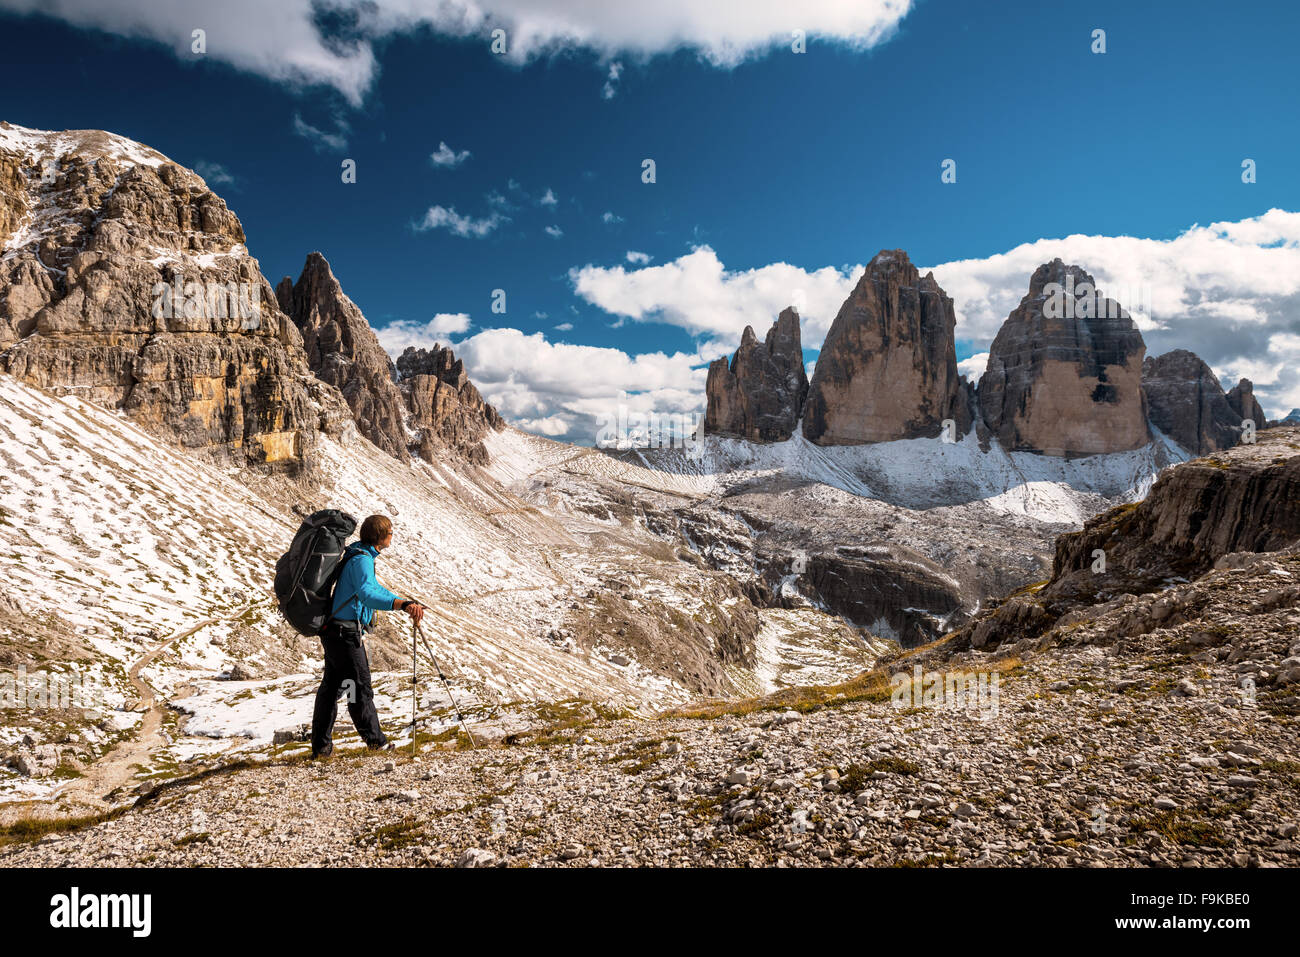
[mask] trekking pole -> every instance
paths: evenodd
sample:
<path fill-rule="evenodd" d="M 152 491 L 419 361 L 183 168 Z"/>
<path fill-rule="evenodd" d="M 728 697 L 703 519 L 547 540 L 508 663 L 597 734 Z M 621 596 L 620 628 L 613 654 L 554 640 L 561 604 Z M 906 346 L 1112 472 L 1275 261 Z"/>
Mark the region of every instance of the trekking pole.
<path fill-rule="evenodd" d="M 476 743 L 465 719 L 454 699 L 448 683 L 442 672 L 436 656 L 429 645 L 420 626 L 413 621 L 413 634 L 418 636 L 432 660 L 439 677 L 443 684 L 449 699 L 460 723 L 471 742 L 471 747 L 476 749 Z"/>
<path fill-rule="evenodd" d="M 414 622 L 413 621 L 412 644 L 412 738 L 411 746 L 413 760 L 417 755 L 418 710 L 418 681 L 417 658 L 417 648 L 415 638 Z"/>

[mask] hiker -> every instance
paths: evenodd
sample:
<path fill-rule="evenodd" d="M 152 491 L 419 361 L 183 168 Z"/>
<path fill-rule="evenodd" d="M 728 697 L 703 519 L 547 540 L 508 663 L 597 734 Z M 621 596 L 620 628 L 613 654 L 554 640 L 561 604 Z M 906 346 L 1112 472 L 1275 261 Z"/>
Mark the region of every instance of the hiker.
<path fill-rule="evenodd" d="M 343 565 L 335 587 L 330 618 L 320 632 L 325 658 L 324 675 L 316 697 L 312 726 L 312 758 L 326 758 L 333 752 L 332 733 L 337 713 L 337 701 L 341 691 L 348 690 L 350 716 L 361 737 L 371 750 L 391 748 L 382 730 L 374 703 L 368 659 L 363 643 L 364 634 L 370 628 L 375 610 L 403 610 L 418 625 L 425 609 L 415 600 L 401 598 L 378 583 L 373 565 L 380 552 L 392 544 L 392 521 L 384 515 L 370 515 L 362 524 L 359 540 L 348 546 L 342 559 Z"/>

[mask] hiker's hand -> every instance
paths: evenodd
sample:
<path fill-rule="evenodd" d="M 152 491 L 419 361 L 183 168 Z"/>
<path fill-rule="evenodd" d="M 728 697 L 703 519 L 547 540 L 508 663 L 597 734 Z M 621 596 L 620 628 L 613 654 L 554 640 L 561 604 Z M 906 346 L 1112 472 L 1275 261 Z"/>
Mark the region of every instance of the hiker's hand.
<path fill-rule="evenodd" d="M 412 619 L 415 624 L 420 624 L 425 610 L 423 606 L 414 601 L 409 601 L 403 609 Z"/>

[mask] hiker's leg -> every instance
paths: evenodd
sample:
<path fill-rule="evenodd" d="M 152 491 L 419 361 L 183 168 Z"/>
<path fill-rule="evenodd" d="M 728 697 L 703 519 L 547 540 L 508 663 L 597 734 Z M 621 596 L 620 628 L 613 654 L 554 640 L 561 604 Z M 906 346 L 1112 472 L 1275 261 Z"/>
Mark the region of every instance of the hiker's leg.
<path fill-rule="evenodd" d="M 352 677 L 355 682 L 355 695 L 349 702 L 349 712 L 353 722 L 363 740 L 370 746 L 378 746 L 388 743 L 383 733 L 374 703 L 368 657 L 362 641 L 358 639 L 356 642 L 348 641 L 347 646 L 351 660 Z"/>
<path fill-rule="evenodd" d="M 332 730 L 336 720 L 338 695 L 345 675 L 339 667 L 340 638 L 322 634 L 321 639 L 325 657 L 324 674 L 316 696 L 312 724 L 312 754 L 318 754 L 332 749 Z"/>

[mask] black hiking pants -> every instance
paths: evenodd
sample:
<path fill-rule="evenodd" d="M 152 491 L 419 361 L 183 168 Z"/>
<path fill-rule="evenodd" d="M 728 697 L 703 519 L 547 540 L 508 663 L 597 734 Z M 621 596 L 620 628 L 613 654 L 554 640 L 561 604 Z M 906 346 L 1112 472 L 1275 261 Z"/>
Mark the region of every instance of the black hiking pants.
<path fill-rule="evenodd" d="M 388 742 L 382 731 L 374 703 L 368 657 L 362 641 L 362 631 L 358 622 L 347 622 L 331 619 L 320 635 L 325 658 L 324 675 L 316 696 L 312 726 L 312 755 L 328 752 L 332 749 L 332 732 L 337 716 L 337 701 L 341 694 L 347 694 L 349 715 L 361 737 L 369 747 L 381 747 Z"/>

